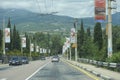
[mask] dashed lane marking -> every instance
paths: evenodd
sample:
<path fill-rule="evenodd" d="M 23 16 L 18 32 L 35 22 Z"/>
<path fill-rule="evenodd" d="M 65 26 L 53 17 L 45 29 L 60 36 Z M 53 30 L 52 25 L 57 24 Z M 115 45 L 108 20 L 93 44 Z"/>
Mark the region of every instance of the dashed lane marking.
<path fill-rule="evenodd" d="M 32 77 L 39 71 L 43 68 L 48 64 L 51 62 L 49 60 L 49 62 L 45 64 L 39 68 L 32 74 L 27 78 L 24 80 L 28 80 Z"/>

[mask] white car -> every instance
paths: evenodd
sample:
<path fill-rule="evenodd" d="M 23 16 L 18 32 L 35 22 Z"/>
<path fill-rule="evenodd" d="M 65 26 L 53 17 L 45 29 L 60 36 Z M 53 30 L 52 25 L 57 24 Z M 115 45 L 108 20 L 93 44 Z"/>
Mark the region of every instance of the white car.
<path fill-rule="evenodd" d="M 54 62 L 59 62 L 59 57 L 57 56 L 53 56 L 51 61 Z"/>

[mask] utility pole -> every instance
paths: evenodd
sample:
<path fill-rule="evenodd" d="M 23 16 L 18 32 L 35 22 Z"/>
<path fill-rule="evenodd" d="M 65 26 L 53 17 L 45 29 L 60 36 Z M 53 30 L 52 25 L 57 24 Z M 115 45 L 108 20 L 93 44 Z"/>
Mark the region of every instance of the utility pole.
<path fill-rule="evenodd" d="M 69 49 L 70 55 L 70 61 L 71 59 L 71 45 Z"/>
<path fill-rule="evenodd" d="M 30 41 L 29 46 L 30 58 L 30 60 L 32 60 L 31 53 L 31 37 L 29 37 Z"/>
<path fill-rule="evenodd" d="M 111 1 L 116 1 L 114 0 L 108 0 L 108 57 L 111 57 L 112 55 L 113 50 L 112 49 L 112 19 L 111 10 L 115 8 L 112 8 L 111 5 Z"/>
<path fill-rule="evenodd" d="M 69 58 L 68 59 L 69 54 L 68 56 L 69 52 L 67 47 L 67 61 Z"/>
<path fill-rule="evenodd" d="M 78 20 L 76 18 L 75 23 L 75 60 L 76 62 L 78 57 L 77 50 L 77 24 Z"/>
<path fill-rule="evenodd" d="M 23 56 L 23 52 L 22 43 L 22 36 L 21 38 L 21 53 Z"/>
<path fill-rule="evenodd" d="M 5 18 L 3 18 L 3 38 L 2 42 L 3 52 L 3 63 L 6 63 L 7 57 L 6 57 L 5 44 L 5 28 L 4 30 L 5 26 Z"/>
<path fill-rule="evenodd" d="M 5 28 L 4 30 L 5 24 L 5 19 L 3 17 L 3 43 L 2 41 L 3 47 L 3 55 L 6 55 L 5 50 Z"/>

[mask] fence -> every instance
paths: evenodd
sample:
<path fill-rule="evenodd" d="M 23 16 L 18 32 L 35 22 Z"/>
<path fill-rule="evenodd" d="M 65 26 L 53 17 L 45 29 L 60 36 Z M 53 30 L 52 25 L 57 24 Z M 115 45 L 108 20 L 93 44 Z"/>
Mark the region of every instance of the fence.
<path fill-rule="evenodd" d="M 112 63 L 99 61 L 88 59 L 83 58 L 79 58 L 78 61 L 79 62 L 90 64 L 94 65 L 98 67 L 104 67 L 109 69 L 116 70 L 120 72 L 120 63 Z"/>

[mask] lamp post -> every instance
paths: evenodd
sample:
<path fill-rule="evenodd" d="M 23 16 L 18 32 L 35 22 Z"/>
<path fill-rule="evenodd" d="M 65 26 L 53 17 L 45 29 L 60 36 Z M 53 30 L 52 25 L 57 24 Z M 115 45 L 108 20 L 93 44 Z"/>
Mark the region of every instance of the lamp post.
<path fill-rule="evenodd" d="M 2 41 L 2 45 L 3 57 L 3 61 L 1 62 L 6 63 L 7 63 L 7 60 L 5 48 L 5 28 L 4 30 L 5 26 L 5 19 L 3 17 L 3 28 L 2 26 L 3 30 L 3 34 Z"/>
<path fill-rule="evenodd" d="M 76 43 L 75 48 L 75 60 L 76 62 L 78 58 L 77 49 L 77 21 L 78 21 L 76 17 L 75 22 L 75 45 Z"/>
<path fill-rule="evenodd" d="M 113 50 L 112 47 L 112 17 L 111 13 L 112 9 L 117 9 L 112 7 L 111 8 L 111 3 L 112 1 L 116 2 L 116 0 L 108 0 L 108 57 L 111 57 L 112 55 Z"/>
<path fill-rule="evenodd" d="M 6 54 L 5 47 L 5 18 L 6 14 L 12 11 L 14 11 L 14 9 L 11 10 L 6 12 L 5 13 L 3 16 L 3 24 L 2 28 L 3 32 L 2 42 L 2 46 L 3 56 L 3 63 L 7 63 L 8 61 Z"/>

